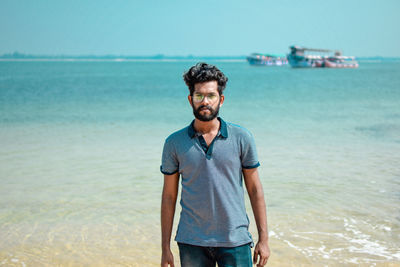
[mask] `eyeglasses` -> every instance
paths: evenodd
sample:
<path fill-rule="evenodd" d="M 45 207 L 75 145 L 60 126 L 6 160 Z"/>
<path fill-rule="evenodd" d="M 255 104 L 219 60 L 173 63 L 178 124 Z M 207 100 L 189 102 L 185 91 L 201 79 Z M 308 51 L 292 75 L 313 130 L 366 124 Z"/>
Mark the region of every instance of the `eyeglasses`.
<path fill-rule="evenodd" d="M 211 103 L 215 102 L 218 98 L 218 95 L 213 93 L 206 95 L 205 95 L 198 93 L 194 93 L 192 98 L 193 100 L 193 102 L 199 103 L 203 101 L 206 97 L 210 103 Z"/>

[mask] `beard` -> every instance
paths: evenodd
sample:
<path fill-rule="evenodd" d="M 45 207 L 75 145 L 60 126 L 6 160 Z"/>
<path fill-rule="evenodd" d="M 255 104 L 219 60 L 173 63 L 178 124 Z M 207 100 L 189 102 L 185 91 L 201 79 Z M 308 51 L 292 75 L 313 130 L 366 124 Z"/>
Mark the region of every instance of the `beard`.
<path fill-rule="evenodd" d="M 196 109 L 192 103 L 193 113 L 194 115 L 196 119 L 197 119 L 204 122 L 210 121 L 214 119 L 218 116 L 219 112 L 220 105 L 218 105 L 216 109 L 213 109 L 211 106 L 207 105 L 202 105 L 200 106 Z M 200 113 L 202 108 L 205 108 L 209 110 L 210 112 L 210 114 L 204 114 L 204 115 Z"/>

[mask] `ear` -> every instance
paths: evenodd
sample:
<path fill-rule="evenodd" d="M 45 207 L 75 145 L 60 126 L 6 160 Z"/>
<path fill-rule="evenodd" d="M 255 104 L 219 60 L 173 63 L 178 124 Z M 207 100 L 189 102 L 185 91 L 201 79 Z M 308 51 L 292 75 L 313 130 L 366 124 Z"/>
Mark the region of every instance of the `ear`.
<path fill-rule="evenodd" d="M 224 97 L 223 93 L 220 97 L 220 106 L 222 106 L 224 102 Z"/>
<path fill-rule="evenodd" d="M 189 93 L 188 98 L 188 100 L 191 106 L 192 106 L 192 97 Z"/>

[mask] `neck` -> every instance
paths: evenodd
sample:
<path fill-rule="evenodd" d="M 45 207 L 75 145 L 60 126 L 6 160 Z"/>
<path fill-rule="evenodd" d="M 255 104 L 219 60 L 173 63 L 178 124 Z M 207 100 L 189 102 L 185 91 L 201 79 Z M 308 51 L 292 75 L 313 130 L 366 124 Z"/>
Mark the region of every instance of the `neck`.
<path fill-rule="evenodd" d="M 198 132 L 202 134 L 204 134 L 209 133 L 214 131 L 218 131 L 220 127 L 220 121 L 216 118 L 210 121 L 201 121 L 197 119 L 195 119 L 194 125 L 194 129 Z"/>

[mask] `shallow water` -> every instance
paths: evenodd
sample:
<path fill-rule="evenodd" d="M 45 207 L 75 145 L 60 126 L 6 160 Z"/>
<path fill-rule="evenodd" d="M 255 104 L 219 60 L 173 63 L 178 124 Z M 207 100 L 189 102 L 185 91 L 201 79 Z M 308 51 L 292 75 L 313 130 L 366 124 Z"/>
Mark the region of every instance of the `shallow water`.
<path fill-rule="evenodd" d="M 0 266 L 42 266 L 51 265 L 74 266 L 158 266 L 160 259 L 160 230 L 159 215 L 162 178 L 159 168 L 163 141 L 172 132 L 189 124 L 193 116 L 186 99 L 187 91 L 180 75 L 195 62 L 0 62 Z M 359 69 L 332 69 L 296 70 L 288 67 L 254 68 L 243 62 L 214 62 L 228 75 L 229 80 L 221 115 L 224 119 L 244 126 L 254 134 L 261 164 L 259 168 L 267 202 L 272 255 L 267 266 L 334 266 L 353 265 L 400 266 L 400 93 L 400 62 L 361 62 Z M 251 219 L 250 231 L 257 236 L 250 206 L 247 199 L 248 214 Z M 173 242 L 176 263 L 178 259 L 177 247 Z"/>

